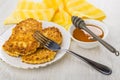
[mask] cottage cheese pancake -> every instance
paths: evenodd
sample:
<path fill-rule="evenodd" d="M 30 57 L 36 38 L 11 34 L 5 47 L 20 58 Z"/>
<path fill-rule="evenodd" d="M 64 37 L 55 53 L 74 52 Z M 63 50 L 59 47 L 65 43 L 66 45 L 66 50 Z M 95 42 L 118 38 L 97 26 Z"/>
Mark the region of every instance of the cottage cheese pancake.
<path fill-rule="evenodd" d="M 12 33 L 12 34 L 8 40 L 4 43 L 3 48 L 8 54 L 12 56 L 16 56 L 27 55 L 35 52 L 38 47 L 40 46 L 39 42 L 38 42 L 34 39 L 32 35 L 33 35 L 33 34 L 36 30 L 41 31 L 42 29 L 42 23 L 39 22 L 31 18 L 27 19 L 19 23 L 14 27 L 16 28 L 13 28 Z"/>
<path fill-rule="evenodd" d="M 53 27 L 49 27 L 42 30 L 43 35 L 54 41 L 59 44 L 63 43 L 62 42 L 62 35 L 58 28 Z"/>
<path fill-rule="evenodd" d="M 22 56 L 22 61 L 26 63 L 33 64 L 38 64 L 47 62 L 53 60 L 56 54 L 56 52 L 46 49 L 39 49 L 34 53 L 26 56 Z"/>

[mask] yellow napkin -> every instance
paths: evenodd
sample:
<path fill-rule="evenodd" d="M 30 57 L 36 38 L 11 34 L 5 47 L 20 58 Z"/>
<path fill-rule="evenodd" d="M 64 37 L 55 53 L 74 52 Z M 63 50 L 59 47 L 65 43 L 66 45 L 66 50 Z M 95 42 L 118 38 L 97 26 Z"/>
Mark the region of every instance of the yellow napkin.
<path fill-rule="evenodd" d="M 29 10 L 42 9 L 47 8 L 45 4 L 42 2 L 36 2 L 33 0 L 19 0 L 17 6 L 16 10 L 17 9 L 25 10 L 23 9 Z"/>
<path fill-rule="evenodd" d="M 14 11 L 13 14 L 8 17 L 4 22 L 6 24 L 14 24 L 19 22 L 28 18 L 33 18 L 39 20 L 51 21 L 52 18 L 55 12 L 54 9 L 50 8 L 51 9 L 45 9 L 31 10 L 25 10 L 27 9 L 23 10 L 19 10 L 19 9 Z"/>
<path fill-rule="evenodd" d="M 105 16 L 104 12 L 99 9 L 95 7 L 91 4 L 84 0 L 76 0 L 72 1 L 74 0 L 68 0 L 70 1 L 66 2 L 66 6 L 68 10 L 68 11 L 71 15 L 75 15 L 83 18 L 89 18 L 93 19 L 102 20 L 106 17 Z"/>
<path fill-rule="evenodd" d="M 68 29 L 71 24 L 71 16 L 74 15 L 74 16 L 78 16 L 84 19 L 85 18 L 95 19 L 99 20 L 103 20 L 105 17 L 105 15 L 103 11 L 97 8 L 91 4 L 89 3 L 85 0 L 42 0 L 42 2 L 36 2 L 33 0 L 19 0 L 16 10 L 6 19 L 4 23 L 6 24 L 10 24 L 17 23 L 25 19 L 29 18 L 33 18 L 39 20 L 51 21 L 60 24 L 58 25 L 62 25 L 65 29 Z"/>

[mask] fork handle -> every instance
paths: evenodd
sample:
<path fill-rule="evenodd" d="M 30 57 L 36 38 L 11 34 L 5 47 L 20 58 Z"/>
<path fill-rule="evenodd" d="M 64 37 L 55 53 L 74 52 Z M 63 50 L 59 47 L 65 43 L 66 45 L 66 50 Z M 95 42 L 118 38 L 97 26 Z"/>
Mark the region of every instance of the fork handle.
<path fill-rule="evenodd" d="M 68 50 L 67 51 L 67 52 L 72 54 L 77 57 L 82 59 L 84 61 L 90 65 L 95 69 L 103 74 L 108 75 L 110 75 L 112 72 L 112 70 L 108 67 L 104 65 L 91 60 L 80 55 L 72 51 Z"/>

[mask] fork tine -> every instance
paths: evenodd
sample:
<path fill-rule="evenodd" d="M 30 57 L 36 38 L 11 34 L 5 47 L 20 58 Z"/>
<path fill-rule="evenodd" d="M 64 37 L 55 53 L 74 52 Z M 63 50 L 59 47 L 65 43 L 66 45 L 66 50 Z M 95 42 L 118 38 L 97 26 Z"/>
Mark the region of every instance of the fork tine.
<path fill-rule="evenodd" d="M 41 39 L 42 37 L 45 41 L 50 40 L 41 33 L 37 31 L 36 33 L 40 36 L 41 36 Z"/>
<path fill-rule="evenodd" d="M 50 46 L 49 44 L 52 42 L 54 41 L 52 41 L 48 38 L 43 35 L 43 34 L 38 31 L 37 33 L 39 37 L 40 36 L 43 42 L 44 41 L 46 43 L 43 45 L 47 47 Z"/>
<path fill-rule="evenodd" d="M 38 31 L 36 31 L 33 35 L 33 37 L 39 41 L 42 45 L 47 46 L 48 46 L 48 45 L 50 41 L 50 40 Z"/>
<path fill-rule="evenodd" d="M 46 37 L 41 33 L 39 31 L 35 31 L 33 35 L 34 38 L 42 44 L 42 45 L 50 50 L 56 51 L 62 48 L 57 44 L 57 43 Z"/>
<path fill-rule="evenodd" d="M 41 37 L 41 35 L 40 37 L 36 31 L 33 35 L 33 37 L 37 40 L 43 45 L 45 44 L 45 42 Z"/>

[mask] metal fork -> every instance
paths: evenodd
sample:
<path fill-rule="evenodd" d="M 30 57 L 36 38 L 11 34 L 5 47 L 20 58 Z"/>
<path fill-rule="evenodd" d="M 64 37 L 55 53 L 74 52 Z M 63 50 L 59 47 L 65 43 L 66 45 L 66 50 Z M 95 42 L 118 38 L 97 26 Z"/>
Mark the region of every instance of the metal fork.
<path fill-rule="evenodd" d="M 64 50 L 68 53 L 70 53 L 75 56 L 81 59 L 90 65 L 95 69 L 100 72 L 106 75 L 110 75 L 112 72 L 112 70 L 108 67 L 104 65 L 91 60 L 80 55 L 70 50 L 62 49 L 63 50 Z M 55 42 L 46 37 L 41 33 L 38 31 L 36 31 L 33 35 L 34 38 L 41 43 L 44 47 L 54 51 L 61 50 L 61 47 Z"/>

